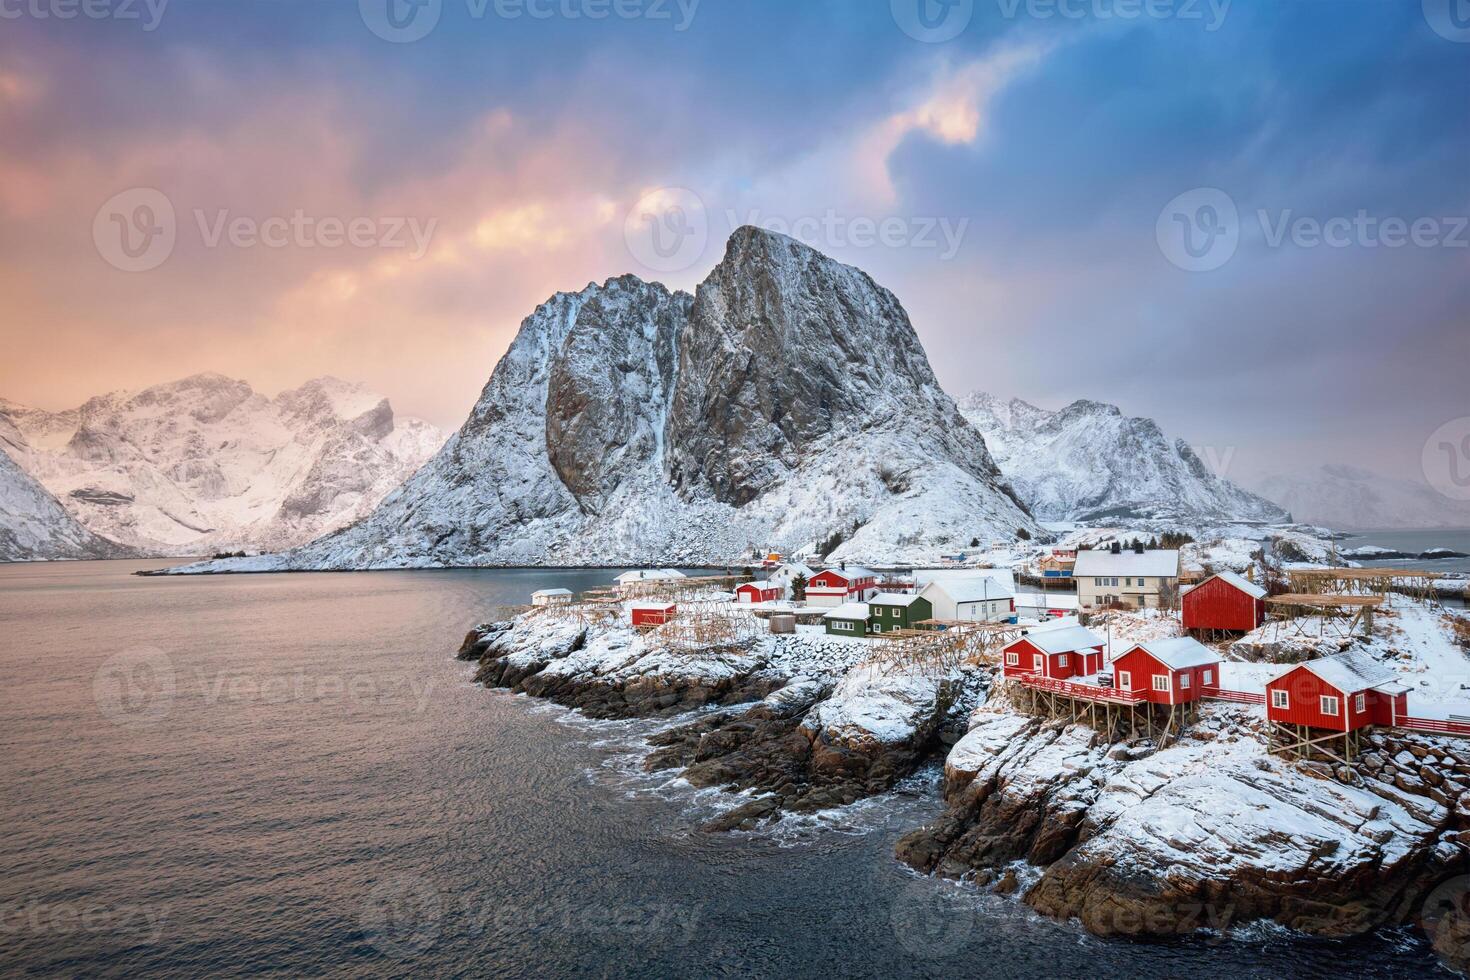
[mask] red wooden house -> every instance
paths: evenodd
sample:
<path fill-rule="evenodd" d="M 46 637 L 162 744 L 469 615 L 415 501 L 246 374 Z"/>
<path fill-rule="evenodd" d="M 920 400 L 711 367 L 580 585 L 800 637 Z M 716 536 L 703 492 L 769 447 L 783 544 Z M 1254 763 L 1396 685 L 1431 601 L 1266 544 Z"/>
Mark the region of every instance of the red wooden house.
<path fill-rule="evenodd" d="M 827 606 L 836 606 L 851 602 L 864 602 L 878 591 L 876 572 L 857 566 L 848 566 L 844 568 L 828 568 L 810 577 L 806 589 L 806 600 L 810 605 Z"/>
<path fill-rule="evenodd" d="M 784 588 L 763 579 L 741 584 L 735 591 L 737 603 L 758 603 L 780 601 L 784 596 Z"/>
<path fill-rule="evenodd" d="M 1216 630 L 1248 632 L 1260 626 L 1265 618 L 1265 589 L 1232 572 L 1224 571 L 1210 576 L 1184 594 L 1181 601 L 1183 622 L 1185 630 Z"/>
<path fill-rule="evenodd" d="M 1142 694 L 1149 703 L 1171 705 L 1193 702 L 1201 698 L 1205 688 L 1218 686 L 1220 657 L 1191 636 L 1138 643 L 1113 661 L 1114 684 L 1118 689 Z"/>
<path fill-rule="evenodd" d="M 1344 732 L 1354 731 L 1373 725 L 1394 726 L 1407 714 L 1407 688 L 1401 684 L 1393 670 L 1360 652 L 1347 652 L 1306 662 L 1287 671 L 1267 684 L 1267 717 L 1271 722 Z"/>
<path fill-rule="evenodd" d="M 635 627 L 653 627 L 661 625 L 674 618 L 676 611 L 676 603 L 650 602 L 637 602 L 629 604 L 630 617 L 631 625 Z"/>
<path fill-rule="evenodd" d="M 1103 639 L 1085 627 L 1076 626 L 1034 630 L 1003 648 L 1003 670 L 1006 677 L 1036 676 L 1057 679 L 1090 676 L 1103 668 Z"/>

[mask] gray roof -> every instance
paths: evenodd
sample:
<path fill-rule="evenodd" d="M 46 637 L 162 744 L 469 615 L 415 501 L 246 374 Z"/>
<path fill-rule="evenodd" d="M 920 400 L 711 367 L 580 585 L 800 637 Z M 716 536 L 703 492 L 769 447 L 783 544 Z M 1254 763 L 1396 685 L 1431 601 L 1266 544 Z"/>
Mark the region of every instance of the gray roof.
<path fill-rule="evenodd" d="M 1351 651 L 1309 661 L 1301 665 L 1344 694 L 1351 694 L 1385 685 L 1392 685 L 1398 683 L 1398 675 L 1392 669 L 1360 651 Z"/>
<path fill-rule="evenodd" d="M 1191 637 L 1177 637 L 1169 639 L 1149 641 L 1135 645 L 1146 651 L 1161 663 L 1173 670 L 1216 664 L 1222 659 L 1213 651 Z"/>
<path fill-rule="evenodd" d="M 1218 578 L 1256 599 L 1266 598 L 1267 593 L 1266 589 L 1231 571 L 1221 571 L 1210 576 L 1210 578 Z M 1209 581 L 1208 577 L 1205 582 Z"/>
<path fill-rule="evenodd" d="M 920 596 L 935 589 L 941 592 L 956 604 L 964 604 L 983 601 L 998 600 L 1008 600 L 1014 598 L 1014 592 L 996 579 L 985 576 L 975 578 L 936 580 L 930 582 L 919 592 Z"/>
<path fill-rule="evenodd" d="M 883 592 L 872 596 L 869 600 L 870 604 L 894 605 L 909 606 L 921 596 L 915 594 L 907 594 Z"/>
<path fill-rule="evenodd" d="M 832 609 L 823 615 L 823 619 L 848 619 L 852 620 L 859 619 L 866 620 L 869 616 L 868 603 L 846 603 Z"/>
<path fill-rule="evenodd" d="M 1032 630 L 1022 638 L 1048 654 L 1067 653 L 1104 646 L 1104 640 L 1089 629 L 1079 626 Z"/>
<path fill-rule="evenodd" d="M 573 595 L 572 591 L 564 588 L 547 589 L 539 590 L 532 593 L 532 597 L 541 596 L 552 596 Z"/>
<path fill-rule="evenodd" d="M 1179 552 L 1175 550 L 1147 550 L 1140 554 L 1125 548 L 1119 555 L 1107 550 L 1089 550 L 1079 551 L 1073 573 L 1074 577 L 1102 576 L 1177 577 L 1179 573 Z"/>

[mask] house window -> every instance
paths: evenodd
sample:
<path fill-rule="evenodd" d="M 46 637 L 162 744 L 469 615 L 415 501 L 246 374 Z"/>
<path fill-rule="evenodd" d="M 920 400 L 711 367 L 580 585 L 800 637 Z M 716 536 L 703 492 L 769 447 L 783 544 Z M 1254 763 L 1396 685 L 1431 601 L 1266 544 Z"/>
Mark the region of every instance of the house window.
<path fill-rule="evenodd" d="M 1064 653 L 1059 655 L 1058 659 L 1058 663 L 1060 667 L 1066 667 L 1068 664 L 1068 655 Z"/>
<path fill-rule="evenodd" d="M 1019 662 L 1019 654 L 1015 652 L 1006 653 L 1006 661 L 1008 665 L 1014 666 L 1018 666 Z"/>
<path fill-rule="evenodd" d="M 1169 675 L 1165 674 L 1155 674 L 1152 678 L 1152 685 L 1154 691 L 1166 692 L 1170 690 Z"/>
<path fill-rule="evenodd" d="M 1289 691 L 1280 689 L 1274 689 L 1271 691 L 1272 707 L 1278 709 L 1288 709 L 1290 706 L 1290 698 Z"/>
<path fill-rule="evenodd" d="M 1355 697 L 1355 711 L 1360 714 L 1366 710 L 1366 698 L 1364 693 L 1358 693 Z"/>
<path fill-rule="evenodd" d="M 1210 670 L 1205 670 L 1202 674 L 1202 684 L 1206 686 L 1210 686 L 1214 683 L 1213 678 L 1213 672 Z"/>
<path fill-rule="evenodd" d="M 1118 674 L 1118 682 L 1119 688 L 1126 691 L 1132 690 L 1131 679 L 1131 673 L 1126 671 L 1120 671 Z"/>
<path fill-rule="evenodd" d="M 1337 716 L 1339 713 L 1339 699 L 1334 696 L 1324 696 L 1320 698 L 1321 713 L 1326 716 Z"/>
<path fill-rule="evenodd" d="M 1191 677 L 1189 673 L 1180 674 L 1180 689 L 1189 689 L 1191 684 Z"/>

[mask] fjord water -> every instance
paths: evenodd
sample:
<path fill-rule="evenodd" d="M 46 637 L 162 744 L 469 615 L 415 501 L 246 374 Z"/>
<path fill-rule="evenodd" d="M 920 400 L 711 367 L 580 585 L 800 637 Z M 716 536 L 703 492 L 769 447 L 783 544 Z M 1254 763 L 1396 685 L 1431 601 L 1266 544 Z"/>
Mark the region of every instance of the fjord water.
<path fill-rule="evenodd" d="M 913 876 L 891 858 L 894 839 L 938 811 L 932 780 L 791 833 L 711 836 L 690 829 L 712 800 L 638 775 L 629 752 L 651 723 L 586 723 L 532 700 L 479 689 L 452 654 L 471 623 L 543 586 L 582 588 L 608 580 L 612 571 L 467 571 L 174 578 L 137 578 L 131 572 L 162 563 L 104 562 L 0 567 L 0 975 L 612 975 L 1037 976 L 1326 975 L 1435 976 L 1425 944 L 1398 933 L 1350 943 L 1307 942 L 1268 929 L 1233 938 L 1162 944 L 1105 942 L 1031 915 L 1016 902 Z"/>

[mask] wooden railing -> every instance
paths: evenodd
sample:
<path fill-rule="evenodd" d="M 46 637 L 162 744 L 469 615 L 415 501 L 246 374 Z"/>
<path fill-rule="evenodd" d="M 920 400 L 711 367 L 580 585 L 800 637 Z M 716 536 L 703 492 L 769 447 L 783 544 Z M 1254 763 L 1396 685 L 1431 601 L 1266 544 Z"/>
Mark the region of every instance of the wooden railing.
<path fill-rule="evenodd" d="M 1045 691 L 1084 699 L 1129 704 L 1137 703 L 1146 700 L 1146 693 L 1138 691 L 1126 691 L 1116 688 L 1106 688 L 1093 685 L 1080 684 L 1064 680 L 1048 678 L 1032 675 L 1024 675 L 1018 678 L 1023 685 Z"/>
<path fill-rule="evenodd" d="M 1408 717 L 1397 718 L 1397 727 L 1409 730 L 1432 733 L 1470 736 L 1470 723 L 1464 722 Z"/>
<path fill-rule="evenodd" d="M 1202 690 L 1204 697 L 1208 698 L 1246 704 L 1264 705 L 1266 701 L 1265 693 L 1258 693 L 1239 691 L 1210 686 L 1206 686 Z"/>

